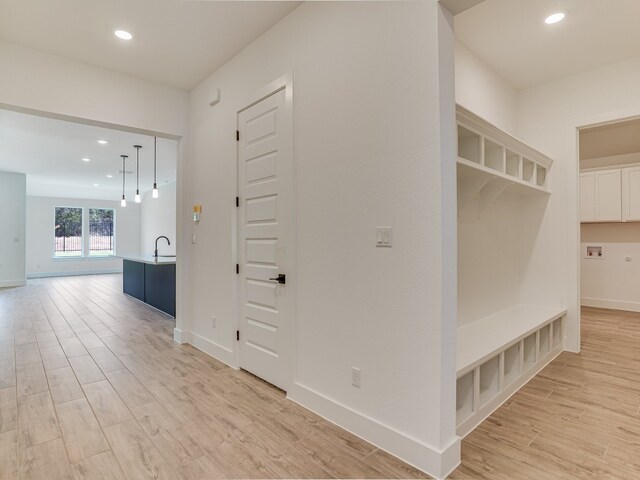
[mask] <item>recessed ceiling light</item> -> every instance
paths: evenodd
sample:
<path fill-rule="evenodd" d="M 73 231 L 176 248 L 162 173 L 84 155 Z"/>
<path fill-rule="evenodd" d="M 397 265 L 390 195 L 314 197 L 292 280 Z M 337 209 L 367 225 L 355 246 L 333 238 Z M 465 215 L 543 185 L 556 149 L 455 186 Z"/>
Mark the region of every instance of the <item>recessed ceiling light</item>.
<path fill-rule="evenodd" d="M 123 40 L 130 40 L 133 38 L 132 34 L 126 31 L 122 30 L 117 30 L 114 32 L 115 36 Z"/>
<path fill-rule="evenodd" d="M 113 175 L 109 174 L 107 174 L 106 177 L 109 178 L 113 178 Z"/>
<path fill-rule="evenodd" d="M 90 162 L 91 160 L 92 159 L 88 158 L 84 157 L 86 158 L 82 158 L 82 161 L 86 162 Z"/>
<path fill-rule="evenodd" d="M 545 23 L 548 24 L 553 24 L 557 23 L 561 21 L 565 18 L 566 14 L 563 12 L 557 12 L 550 15 L 545 18 Z"/>
<path fill-rule="evenodd" d="M 98 187 L 100 185 L 96 183 L 93 184 L 94 187 Z"/>
<path fill-rule="evenodd" d="M 103 145 L 109 143 L 105 140 L 100 139 L 102 140 L 97 140 L 98 143 Z"/>

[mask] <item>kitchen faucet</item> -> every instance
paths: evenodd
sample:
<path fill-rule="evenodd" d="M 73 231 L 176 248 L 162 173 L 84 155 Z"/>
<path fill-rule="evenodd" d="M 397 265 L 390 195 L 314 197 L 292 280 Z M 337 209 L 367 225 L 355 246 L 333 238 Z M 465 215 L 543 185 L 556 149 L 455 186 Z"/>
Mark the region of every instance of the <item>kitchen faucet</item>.
<path fill-rule="evenodd" d="M 157 260 L 158 256 L 158 240 L 162 238 L 166 239 L 169 246 L 170 244 L 171 246 L 170 241 L 166 236 L 160 236 L 156 238 L 155 243 L 155 247 L 154 256 Z"/>

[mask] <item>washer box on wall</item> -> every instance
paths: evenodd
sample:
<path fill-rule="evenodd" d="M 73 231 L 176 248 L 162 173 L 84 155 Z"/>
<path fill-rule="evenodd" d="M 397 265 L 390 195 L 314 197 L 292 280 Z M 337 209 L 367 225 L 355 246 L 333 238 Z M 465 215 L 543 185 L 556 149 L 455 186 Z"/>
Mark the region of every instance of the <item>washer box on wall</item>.
<path fill-rule="evenodd" d="M 604 254 L 603 247 L 601 246 L 597 246 L 587 245 L 585 248 L 584 254 L 584 258 L 589 259 L 602 259 L 604 258 Z"/>

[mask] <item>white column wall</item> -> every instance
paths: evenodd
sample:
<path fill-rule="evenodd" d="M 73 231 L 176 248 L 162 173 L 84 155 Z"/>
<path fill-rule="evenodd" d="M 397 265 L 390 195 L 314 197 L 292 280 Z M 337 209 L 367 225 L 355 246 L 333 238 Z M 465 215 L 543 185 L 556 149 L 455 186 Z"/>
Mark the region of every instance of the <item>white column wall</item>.
<path fill-rule="evenodd" d="M 190 134 L 182 216 L 191 215 L 186 205 L 203 204 L 202 222 L 184 229 L 182 241 L 188 250 L 188 331 L 177 334 L 232 365 L 237 365 L 235 332 L 238 318 L 237 278 L 235 274 L 236 114 L 250 95 L 286 73 L 294 71 L 294 154 L 297 203 L 297 293 L 295 385 L 288 396 L 416 465 L 440 476 L 460 461 L 455 430 L 455 171 L 452 19 L 443 17 L 435 1 L 398 3 L 305 3 L 239 54 L 191 93 Z M 375 248 L 375 227 L 385 225 L 394 227 L 394 248 Z M 362 368 L 362 389 L 351 386 L 351 366 Z M 212 108 L 208 104 L 219 87 L 222 101 Z M 189 244 L 195 232 L 198 244 Z"/>
<path fill-rule="evenodd" d="M 0 287 L 11 287 L 24 285 L 26 281 L 25 227 L 26 219 L 26 175 L 18 173 L 0 172 Z"/>

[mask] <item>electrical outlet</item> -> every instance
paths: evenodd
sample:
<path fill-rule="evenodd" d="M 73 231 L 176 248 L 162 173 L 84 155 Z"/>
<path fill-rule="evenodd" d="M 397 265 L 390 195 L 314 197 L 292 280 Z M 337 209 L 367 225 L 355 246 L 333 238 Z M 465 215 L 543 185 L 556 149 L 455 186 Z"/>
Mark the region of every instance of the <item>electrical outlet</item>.
<path fill-rule="evenodd" d="M 216 328 L 216 317 L 214 314 L 212 317 L 212 328 Z"/>
<path fill-rule="evenodd" d="M 376 227 L 376 247 L 385 247 L 389 248 L 392 247 L 392 227 Z"/>
<path fill-rule="evenodd" d="M 361 384 L 361 372 L 360 368 L 352 367 L 352 385 L 355 387 L 360 388 Z"/>

